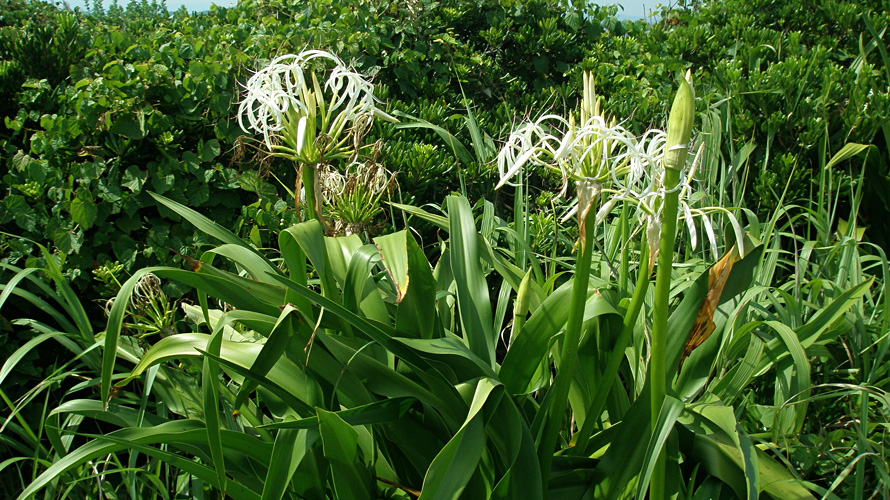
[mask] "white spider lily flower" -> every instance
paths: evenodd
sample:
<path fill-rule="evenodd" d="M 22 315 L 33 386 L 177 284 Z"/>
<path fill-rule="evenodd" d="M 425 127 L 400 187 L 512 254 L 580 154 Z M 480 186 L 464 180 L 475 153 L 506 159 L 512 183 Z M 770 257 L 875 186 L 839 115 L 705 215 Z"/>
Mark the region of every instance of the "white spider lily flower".
<path fill-rule="evenodd" d="M 579 181 L 588 180 L 604 185 L 608 184 L 621 191 L 637 183 L 645 174 L 645 165 L 654 158 L 645 158 L 645 151 L 640 150 L 637 139 L 619 124 L 607 124 L 603 116 L 592 116 L 584 123 L 575 126 L 573 119 L 566 119 L 558 115 L 548 114 L 533 122 L 528 122 L 511 133 L 498 155 L 497 162 L 500 178 L 497 188 L 507 185 L 515 185 L 513 178 L 529 165 L 542 167 L 560 173 L 563 179 L 563 187 L 559 195 L 564 195 L 571 180 Z"/>
<path fill-rule="evenodd" d="M 375 117 L 390 121 L 397 121 L 376 107 L 379 102 L 373 95 L 373 85 L 360 74 L 348 68 L 337 56 L 323 50 L 307 50 L 295 55 L 290 54 L 277 57 L 249 78 L 245 86 L 244 97 L 238 108 L 238 123 L 245 132 L 253 131 L 262 135 L 264 143 L 272 154 L 288 157 L 303 163 L 312 164 L 322 161 L 352 156 L 354 143 L 342 134 L 350 122 L 362 121 L 362 127 L 366 128 L 364 117 Z M 322 88 L 314 70 L 323 70 L 327 77 Z"/>
<path fill-rule="evenodd" d="M 692 249 L 696 249 L 698 245 L 698 232 L 693 219 L 699 218 L 702 222 L 712 256 L 716 261 L 719 256 L 711 215 L 718 212 L 724 214 L 732 227 L 742 256 L 746 255 L 743 246 L 743 231 L 737 219 L 731 211 L 722 207 L 706 207 L 700 208 L 692 206 L 694 195 L 693 183 L 696 170 L 701 161 L 704 149 L 703 143 L 698 149 L 693 160 L 684 164 L 680 182 L 674 189 L 679 191 L 679 217 L 683 219 L 686 225 Z M 663 200 L 667 192 L 664 187 L 664 164 L 660 161 L 650 163 L 651 171 L 651 182 L 638 196 L 640 210 L 639 215 L 640 222 L 646 229 L 646 234 L 650 249 L 650 270 L 654 265 L 661 233 Z M 666 134 L 662 131 L 655 130 L 647 133 L 649 140 L 646 148 L 649 154 L 656 157 L 663 157 L 666 153 Z"/>
<path fill-rule="evenodd" d="M 562 220 L 577 215 L 582 236 L 587 229 L 585 222 L 588 211 L 596 210 L 594 223 L 598 224 L 621 199 L 638 197 L 638 185 L 645 180 L 651 164 L 658 161 L 658 157 L 645 148 L 634 135 L 614 120 L 607 120 L 600 112 L 600 100 L 596 98 L 593 86 L 593 78 L 585 72 L 579 124 L 571 114 L 567 119 L 554 114 L 547 114 L 532 122 L 527 122 L 513 131 L 498 154 L 497 161 L 500 178 L 497 188 L 507 185 L 515 185 L 512 179 L 529 166 L 538 166 L 560 173 L 563 181 L 559 196 L 564 196 L 570 184 L 575 181 L 578 202 Z M 609 197 L 599 207 L 600 193 L 609 193 Z"/>

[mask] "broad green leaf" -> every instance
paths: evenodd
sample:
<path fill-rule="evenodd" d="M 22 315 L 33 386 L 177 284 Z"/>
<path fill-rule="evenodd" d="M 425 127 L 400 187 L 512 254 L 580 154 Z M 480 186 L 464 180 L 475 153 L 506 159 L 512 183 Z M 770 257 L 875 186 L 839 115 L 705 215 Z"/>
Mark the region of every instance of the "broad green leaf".
<path fill-rule="evenodd" d="M 404 298 L 397 309 L 395 320 L 396 328 L 407 333 L 411 333 L 421 338 L 433 338 L 442 336 L 442 326 L 438 317 L 436 289 L 436 282 L 431 268 L 423 251 L 413 237 L 407 237 L 407 254 L 408 276 L 410 283 Z"/>
<path fill-rule="evenodd" d="M 207 251 L 230 259 L 246 270 L 255 281 L 268 281 L 267 277 L 267 273 L 275 274 L 280 272 L 277 268 L 255 251 L 242 245 L 224 244 Z"/>
<path fill-rule="evenodd" d="M 138 140 L 146 137 L 145 118 L 145 114 L 141 111 L 133 113 L 124 112 L 115 116 L 109 127 L 109 132 L 132 139 Z"/>
<path fill-rule="evenodd" d="M 334 493 L 336 498 L 346 500 L 371 499 L 371 476 L 361 460 L 359 453 L 357 431 L 335 413 L 316 408 L 319 425 L 319 430 L 323 444 L 324 454 L 330 465 Z"/>
<path fill-rule="evenodd" d="M 154 273 L 159 276 L 172 279 L 181 282 L 222 301 L 238 309 L 253 311 L 268 315 L 278 315 L 279 307 L 285 304 L 285 289 L 263 282 L 256 281 L 217 269 L 209 264 L 192 260 L 193 271 L 170 268 L 155 268 Z"/>
<path fill-rule="evenodd" d="M 452 196 L 447 200 L 449 214 L 450 252 L 451 268 L 457 288 L 457 300 L 462 336 L 471 350 L 485 362 L 493 366 L 495 358 L 495 344 L 497 340 L 497 332 L 492 331 L 492 314 L 487 283 L 483 274 L 477 243 L 477 231 L 468 201 L 464 198 Z"/>
<path fill-rule="evenodd" d="M 293 226 L 285 230 L 298 245 L 313 267 L 314 271 L 318 274 L 322 289 L 322 294 L 329 299 L 335 299 L 338 295 L 333 275 L 328 260 L 328 254 L 322 226 L 318 221 L 313 219 Z"/>
<path fill-rule="evenodd" d="M 74 254 L 78 253 L 83 243 L 83 235 L 82 231 L 69 230 L 64 228 L 56 228 L 52 234 L 53 242 L 59 250 L 66 254 Z"/>
<path fill-rule="evenodd" d="M 210 335 L 198 333 L 185 333 L 170 336 L 160 340 L 145 354 L 126 379 L 116 384 L 119 388 L 145 371 L 149 367 L 167 361 L 193 356 L 200 356 L 202 351 L 206 351 Z M 316 386 L 300 367 L 285 357 L 281 357 L 263 377 L 258 376 L 256 380 L 269 379 L 270 390 L 280 386 L 290 395 L 287 399 L 293 398 L 303 405 L 316 403 L 318 397 Z M 229 366 L 237 365 L 240 369 L 239 373 L 249 372 L 263 349 L 263 344 L 222 340 L 220 348 L 220 357 L 216 360 Z"/>
<path fill-rule="evenodd" d="M 210 162 L 211 161 L 220 155 L 221 149 L 219 142 L 215 139 L 212 139 L 203 143 L 200 148 L 201 152 L 201 159 L 206 162 Z"/>
<path fill-rule="evenodd" d="M 743 358 L 720 378 L 714 381 L 711 390 L 715 395 L 730 405 L 736 397 L 742 396 L 742 391 L 755 376 L 757 367 L 764 350 L 764 342 L 750 332 L 758 326 L 758 322 L 752 322 L 737 330 L 735 334 L 738 337 L 749 336 L 747 349 Z"/>
<path fill-rule="evenodd" d="M 118 427 L 138 427 L 140 416 L 139 410 L 125 406 L 110 404 L 106 408 L 99 400 L 83 399 L 77 399 L 64 402 L 50 412 L 48 416 L 70 414 L 74 414 L 109 423 Z M 145 413 L 144 422 L 153 425 L 158 425 L 167 421 L 150 413 Z"/>
<path fill-rule="evenodd" d="M 295 321 L 301 321 L 292 305 L 285 305 L 270 335 L 250 368 L 251 373 L 264 378 L 283 355 L 294 333 Z M 242 386 L 237 395 L 234 405 L 235 409 L 239 409 L 249 395 L 259 384 L 250 379 Z"/>
<path fill-rule="evenodd" d="M 342 289 L 344 285 L 350 262 L 356 252 L 362 245 L 361 239 L 356 234 L 342 237 L 324 237 L 323 240 L 327 254 L 327 260 L 333 276 Z"/>
<path fill-rule="evenodd" d="M 334 412 L 341 419 L 352 426 L 383 423 L 398 420 L 416 403 L 417 399 L 409 397 L 390 398 L 367 404 Z M 319 418 L 316 415 L 298 420 L 291 420 L 263 425 L 262 428 L 287 429 L 317 429 L 319 424 Z"/>
<path fill-rule="evenodd" d="M 486 431 L 490 441 L 499 452 L 506 465 L 507 469 L 494 488 L 491 497 L 495 499 L 543 498 L 541 475 L 535 445 L 529 429 L 513 400 L 505 397 L 501 401 L 486 427 Z"/>
<path fill-rule="evenodd" d="M 554 337 L 564 328 L 569 312 L 569 299 L 573 288 L 570 280 L 547 297 L 541 305 L 531 316 L 515 336 L 503 361 L 499 373 L 499 378 L 511 394 L 525 394 L 534 388 L 530 386 L 534 379 L 535 373 L 541 363 L 549 354 L 549 347 Z M 585 322 L 603 314 L 618 314 L 614 309 L 596 289 L 589 289 L 583 320 Z"/>
<path fill-rule="evenodd" d="M 655 426 L 655 434 L 651 437 L 645 457 L 642 468 L 641 478 L 638 483 L 637 490 L 637 498 L 644 498 L 652 474 L 655 468 L 656 461 L 664 448 L 668 438 L 673 429 L 677 419 L 684 407 L 682 402 L 670 396 L 666 396 Z"/>
<path fill-rule="evenodd" d="M 242 387 L 248 383 L 257 388 L 269 392 L 260 393 L 266 404 L 275 415 L 295 413 L 299 415 L 307 415 L 313 412 L 312 406 L 305 401 L 311 402 L 320 398 L 313 398 L 316 385 L 305 376 L 300 370 L 283 358 L 279 359 L 279 363 L 292 369 L 285 371 L 296 380 L 283 379 L 273 370 L 280 369 L 278 364 L 266 375 L 259 374 L 246 367 L 225 358 L 211 354 L 198 348 L 199 353 L 223 366 L 232 379 L 242 383 Z M 299 398 L 304 395 L 304 399 Z"/>
<path fill-rule="evenodd" d="M 343 298 L 343 305 L 356 311 L 360 311 L 369 319 L 384 323 L 390 323 L 390 315 L 376 282 L 371 274 L 376 264 L 380 259 L 379 253 L 374 245 L 364 245 L 357 250 L 350 260 L 344 284 L 342 288 Z"/>
<path fill-rule="evenodd" d="M 796 332 L 786 325 L 776 321 L 767 321 L 763 324 L 773 329 L 779 336 L 793 363 L 794 370 L 790 377 L 790 388 L 776 380 L 777 391 L 776 396 L 778 406 L 793 402 L 797 403 L 781 409 L 778 415 L 780 420 L 778 428 L 784 433 L 796 433 L 801 429 L 807 409 L 807 399 L 811 385 L 810 364 L 805 351 L 798 338 Z M 786 423 L 784 418 L 786 414 L 792 414 L 791 423 Z M 780 371 L 785 361 L 779 361 L 776 368 Z M 785 390 L 779 390 L 781 385 Z"/>
<path fill-rule="evenodd" d="M 758 500 L 761 491 L 759 459 L 757 451 L 750 439 L 741 429 L 736 418 L 733 408 L 724 405 L 720 400 L 709 394 L 705 394 L 697 402 L 687 405 L 686 411 L 678 420 L 689 429 L 699 434 L 718 434 L 726 438 L 734 445 L 742 460 L 739 465 L 744 481 L 747 500 Z"/>
<path fill-rule="evenodd" d="M 451 500 L 459 498 L 474 472 L 481 457 L 486 441 L 483 421 L 482 408 L 499 385 L 493 380 L 488 378 L 481 378 L 477 384 L 466 420 L 460 429 L 435 458 L 429 468 L 424 479 L 420 500 L 439 499 L 443 500 L 447 499 Z"/>
<path fill-rule="evenodd" d="M 466 345 L 454 336 L 434 339 L 420 339 L 400 338 L 396 340 L 422 353 L 433 355 L 443 360 L 446 364 L 453 364 L 454 371 L 460 374 L 461 380 L 482 376 L 495 377 L 494 371 L 481 359 L 468 349 Z"/>
<path fill-rule="evenodd" d="M 405 298 L 409 284 L 408 241 L 409 237 L 407 229 L 398 232 L 374 238 L 374 242 L 383 258 L 383 264 L 396 291 L 396 298 L 395 303 L 399 303 Z"/>
<path fill-rule="evenodd" d="M 219 416 L 219 365 L 211 356 L 205 356 L 202 367 L 203 409 L 212 461 L 217 475 L 216 487 L 225 495 L 227 487 L 227 479 L 223 449 L 220 433 L 221 427 Z M 221 353 L 221 345 L 223 338 L 223 331 L 227 321 L 219 321 L 207 343 L 207 352 L 218 357 Z"/>
<path fill-rule="evenodd" d="M 289 278 L 300 285 L 305 287 L 308 281 L 307 264 L 307 258 L 296 238 L 297 234 L 287 230 L 279 232 L 278 240 L 279 250 L 287 268 Z M 302 297 L 298 296 L 292 292 L 288 292 L 287 297 L 287 301 L 294 304 L 301 310 L 310 310 L 311 308 L 309 301 Z"/>
<path fill-rule="evenodd" d="M 98 214 L 98 209 L 91 197 L 77 196 L 71 200 L 69 208 L 71 219 L 85 229 L 90 229 L 96 221 Z"/>
<path fill-rule="evenodd" d="M 261 500 L 280 500 L 284 495 L 302 456 L 306 451 L 306 444 L 307 431 L 301 430 L 282 429 L 276 436 L 274 443 L 269 467 L 264 484 Z M 302 437 L 302 443 L 296 442 Z"/>
<path fill-rule="evenodd" d="M 366 352 L 370 346 L 365 346 L 358 349 L 347 344 L 355 342 L 341 336 L 330 336 L 319 330 L 317 334 L 317 341 L 322 342 L 329 351 L 344 364 L 348 364 L 348 371 L 364 381 L 363 387 L 367 390 L 385 397 L 413 397 L 436 409 L 447 419 L 459 421 L 457 416 L 462 410 L 462 405 L 453 386 L 445 381 L 440 373 L 434 369 L 414 351 L 395 340 L 393 346 L 415 358 L 417 363 L 411 363 L 415 368 L 411 377 L 399 372 Z M 391 353 L 397 351 L 390 348 Z"/>
<path fill-rule="evenodd" d="M 676 374 L 685 343 L 696 319 L 698 311 L 707 294 L 709 270 L 705 270 L 685 291 L 682 301 L 670 314 L 668 321 L 668 348 L 666 356 L 666 367 L 668 380 L 672 379 Z M 744 245 L 748 250 L 744 258 L 734 264 L 719 300 L 718 307 L 747 290 L 753 277 L 753 272 L 758 263 L 763 249 L 762 245 L 757 245 L 749 239 Z"/>
<path fill-rule="evenodd" d="M 395 341 L 387 330 L 388 326 L 370 321 L 323 296 L 282 276 L 274 276 L 275 279 L 299 295 L 322 307 L 355 328 L 360 331 L 398 357 L 422 370 L 429 366 L 417 354 L 402 344 Z"/>
<path fill-rule="evenodd" d="M 739 498 L 744 497 L 745 488 L 745 481 L 742 470 L 743 457 L 727 437 L 717 434 L 695 434 L 691 452 L 697 461 L 708 474 L 716 477 L 731 487 Z M 761 450 L 757 450 L 760 480 L 762 491 L 777 500 L 813 500 L 814 496 L 779 463 Z"/>

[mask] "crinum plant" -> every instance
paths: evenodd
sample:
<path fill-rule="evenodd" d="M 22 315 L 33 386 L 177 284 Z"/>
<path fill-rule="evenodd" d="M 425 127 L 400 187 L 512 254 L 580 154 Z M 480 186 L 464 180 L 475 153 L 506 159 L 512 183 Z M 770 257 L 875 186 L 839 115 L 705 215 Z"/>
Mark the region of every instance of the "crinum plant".
<path fill-rule="evenodd" d="M 539 166 L 560 173 L 564 181 L 561 196 L 566 194 L 570 180 L 575 182 L 578 205 L 572 212 L 578 215 L 580 242 L 574 272 L 571 305 L 559 354 L 558 369 L 551 389 L 550 410 L 546 418 L 538 454 L 545 482 L 563 421 L 583 330 L 584 301 L 589 292 L 591 260 L 595 235 L 594 226 L 603 220 L 621 201 L 635 207 L 646 236 L 640 246 L 640 270 L 616 345 L 627 345 L 644 302 L 656 256 L 660 256 L 649 346 L 649 397 L 651 405 L 650 423 L 654 434 L 665 396 L 665 335 L 674 244 L 678 218 L 685 217 L 693 243 L 698 237 L 692 217 L 700 216 L 713 249 L 716 245 L 708 212 L 721 209 L 694 209 L 689 206 L 696 161 L 687 162 L 694 113 L 694 96 L 689 76 L 682 81 L 671 111 L 667 132 L 651 129 L 638 138 L 611 118 L 604 117 L 594 93 L 592 76 L 585 74 L 583 96 L 579 118 L 549 114 L 519 127 L 510 136 L 497 158 L 501 179 L 499 187 L 508 183 L 526 167 Z M 597 416 L 602 412 L 610 387 L 605 384 L 595 389 L 587 415 Z M 624 353 L 619 348 L 608 356 L 603 379 L 610 380 L 616 376 Z M 586 418 L 574 442 L 586 442 L 597 418 Z M 656 489 L 664 484 L 663 472 L 655 472 L 652 478 L 653 496 L 662 496 Z M 741 245 L 740 229 L 736 220 L 731 218 Z"/>
<path fill-rule="evenodd" d="M 354 161 L 362 147 L 362 141 L 375 118 L 397 121 L 377 107 L 378 102 L 373 93 L 373 84 L 362 75 L 348 68 L 339 57 L 323 50 L 307 50 L 295 55 L 290 54 L 277 57 L 249 78 L 245 86 L 245 94 L 238 111 L 238 119 L 242 130 L 260 133 L 269 156 L 285 158 L 296 163 L 299 172 L 294 193 L 297 201 L 303 188 L 308 215 L 324 222 L 319 198 L 320 168 L 338 160 Z M 318 73 L 327 76 L 322 85 Z"/>
<path fill-rule="evenodd" d="M 543 478 L 548 476 L 553 453 L 566 404 L 577 355 L 589 279 L 594 229 L 598 211 L 602 212 L 600 218 L 615 205 L 611 202 L 598 206 L 601 194 L 608 193 L 612 200 L 624 198 L 636 192 L 649 164 L 658 161 L 644 150 L 635 136 L 619 124 L 601 115 L 600 100 L 596 98 L 593 79 L 589 73 L 583 73 L 583 96 L 578 120 L 572 114 L 567 118 L 549 113 L 533 122 L 528 122 L 512 132 L 498 156 L 498 166 L 501 177 L 498 188 L 508 183 L 526 166 L 539 166 L 559 172 L 564 180 L 561 195 L 567 192 L 569 181 L 575 181 L 578 203 L 577 209 L 580 237 L 579 253 L 576 263 L 571 306 L 560 356 L 561 363 L 554 382 L 550 409 L 543 433 L 542 445 L 538 450 Z"/>

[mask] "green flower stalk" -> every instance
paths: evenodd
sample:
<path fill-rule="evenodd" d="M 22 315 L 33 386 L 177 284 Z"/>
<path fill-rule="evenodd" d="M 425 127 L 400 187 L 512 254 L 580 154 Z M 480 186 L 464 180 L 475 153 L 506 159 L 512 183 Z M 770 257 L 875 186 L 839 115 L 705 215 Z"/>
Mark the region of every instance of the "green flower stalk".
<path fill-rule="evenodd" d="M 676 236 L 680 190 L 680 182 L 687 156 L 694 118 L 694 96 L 690 82 L 683 80 L 673 103 L 669 117 L 667 138 L 664 155 L 664 187 L 663 209 L 661 213 L 661 233 L 657 259 L 657 270 L 654 299 L 651 352 L 649 371 L 651 388 L 650 399 L 651 424 L 653 433 L 666 395 L 666 336 L 673 255 Z M 662 451 L 659 455 L 650 485 L 650 500 L 660 500 L 665 498 L 666 453 Z"/>

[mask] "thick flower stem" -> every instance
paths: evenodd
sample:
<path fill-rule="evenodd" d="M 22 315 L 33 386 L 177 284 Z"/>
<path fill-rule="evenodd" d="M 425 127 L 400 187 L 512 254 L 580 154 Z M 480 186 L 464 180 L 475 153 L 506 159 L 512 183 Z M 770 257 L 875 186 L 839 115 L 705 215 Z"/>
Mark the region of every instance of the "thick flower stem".
<path fill-rule="evenodd" d="M 588 441 L 601 414 L 607 397 L 614 385 L 613 381 L 617 376 L 620 366 L 625 354 L 625 349 L 629 342 L 641 310 L 650 282 L 650 276 L 648 267 L 649 253 L 648 245 L 644 242 L 639 257 L 640 262 L 636 284 L 631 301 L 625 313 L 622 330 L 610 355 L 605 369 L 601 378 L 601 382 L 597 389 L 583 424 L 579 432 L 571 453 L 575 455 L 581 455 L 585 454 Z"/>
<path fill-rule="evenodd" d="M 694 117 L 694 93 L 691 86 L 691 74 L 687 74 L 686 80 L 681 82 L 670 112 L 663 165 L 664 170 L 662 219 L 652 317 L 653 321 L 650 364 L 649 366 L 651 434 L 654 438 L 657 431 L 656 427 L 666 393 L 666 374 L 667 324 L 668 320 L 673 257 L 676 234 L 679 200 L 680 193 L 678 187 L 687 156 Z M 649 500 L 661 500 L 665 499 L 666 453 L 663 449 L 658 455 L 651 478 Z"/>
<path fill-rule="evenodd" d="M 566 413 L 569 391 L 576 363 L 590 276 L 591 254 L 593 247 L 595 216 L 596 210 L 591 207 L 586 210 L 583 216 L 579 254 L 575 267 L 570 308 L 560 356 L 560 361 L 551 391 L 552 395 L 543 432 L 538 450 L 544 488 L 546 492 L 553 455 L 561 426 Z"/>
<path fill-rule="evenodd" d="M 657 421 L 666 393 L 666 360 L 668 311 L 674 247 L 675 243 L 679 200 L 679 191 L 675 189 L 679 181 L 681 171 L 668 168 L 665 173 L 665 185 L 666 191 L 662 215 L 663 219 L 657 264 L 657 270 L 654 295 L 651 355 L 649 368 L 651 388 L 650 412 L 651 418 L 651 428 L 654 436 Z M 650 483 L 650 500 L 660 500 L 665 498 L 666 454 L 661 450 Z"/>
<path fill-rule="evenodd" d="M 317 165 L 303 165 L 302 171 L 302 186 L 305 191 L 305 196 L 308 214 L 307 218 L 314 218 L 320 222 L 324 228 L 325 222 L 321 214 L 321 207 L 317 200 L 316 179 L 318 173 Z"/>

